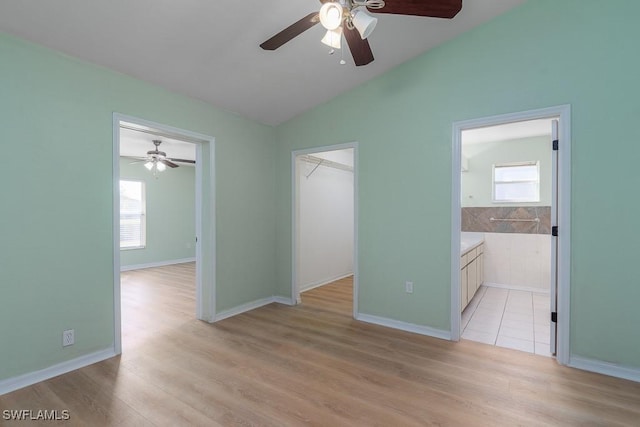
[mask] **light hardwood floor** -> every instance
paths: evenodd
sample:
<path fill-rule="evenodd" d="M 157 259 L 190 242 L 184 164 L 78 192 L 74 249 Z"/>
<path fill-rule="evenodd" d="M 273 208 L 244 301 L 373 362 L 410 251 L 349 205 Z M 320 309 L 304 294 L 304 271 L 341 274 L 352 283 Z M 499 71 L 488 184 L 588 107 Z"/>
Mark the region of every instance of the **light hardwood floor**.
<path fill-rule="evenodd" d="M 559 366 L 553 359 L 468 341 L 454 343 L 359 322 L 351 318 L 351 280 L 345 279 L 302 294 L 303 304 L 293 307 L 273 304 L 211 325 L 194 319 L 194 296 L 193 264 L 126 272 L 122 275 L 123 355 L 0 397 L 0 409 L 69 409 L 71 418 L 68 422 L 40 422 L 36 425 L 121 426 L 231 425 L 400 426 L 435 425 L 468 426 L 565 425 L 640 425 L 640 384 Z M 25 422 L 10 423 L 0 419 L 2 425 L 30 425 Z"/>

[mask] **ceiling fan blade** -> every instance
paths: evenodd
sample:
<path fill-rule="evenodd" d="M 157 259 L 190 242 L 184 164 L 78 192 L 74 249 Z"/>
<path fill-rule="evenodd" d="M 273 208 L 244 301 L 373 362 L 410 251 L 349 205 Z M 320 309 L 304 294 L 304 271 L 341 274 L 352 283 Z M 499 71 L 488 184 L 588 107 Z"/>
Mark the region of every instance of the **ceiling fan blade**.
<path fill-rule="evenodd" d="M 361 66 L 366 65 L 373 61 L 374 59 L 368 40 L 361 38 L 357 30 L 348 28 L 344 25 L 343 33 L 348 44 L 356 66 Z"/>
<path fill-rule="evenodd" d="M 303 18 L 283 30 L 261 44 L 260 47 L 265 50 L 274 50 L 278 48 L 315 25 L 319 22 L 319 17 L 318 12 L 312 12 Z"/>
<path fill-rule="evenodd" d="M 462 0 L 385 0 L 385 6 L 381 9 L 368 9 L 369 12 L 376 13 L 384 13 L 404 15 L 444 18 L 451 19 L 462 9 Z"/>
<path fill-rule="evenodd" d="M 179 165 L 167 159 L 159 159 L 158 162 L 160 162 L 172 168 L 180 167 L 179 166 Z"/>
<path fill-rule="evenodd" d="M 174 158 L 167 159 L 173 162 L 178 162 L 185 163 L 194 164 L 196 163 L 195 160 L 184 159 Z"/>

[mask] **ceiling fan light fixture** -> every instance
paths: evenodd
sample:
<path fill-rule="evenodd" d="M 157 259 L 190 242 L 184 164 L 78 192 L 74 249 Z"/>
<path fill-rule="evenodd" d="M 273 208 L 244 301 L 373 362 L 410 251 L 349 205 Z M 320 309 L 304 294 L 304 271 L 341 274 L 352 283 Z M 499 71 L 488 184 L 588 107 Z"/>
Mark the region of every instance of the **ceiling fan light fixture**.
<path fill-rule="evenodd" d="M 151 161 L 149 161 L 144 164 L 145 168 L 147 168 L 147 170 L 151 171 L 153 169 L 154 163 Z"/>
<path fill-rule="evenodd" d="M 341 49 L 342 27 L 339 27 L 335 30 L 328 30 L 322 39 L 321 42 L 326 45 L 334 49 Z"/>
<path fill-rule="evenodd" d="M 157 162 L 156 165 L 157 170 L 160 172 L 162 172 L 166 170 L 166 166 L 165 164 L 161 162 Z"/>
<path fill-rule="evenodd" d="M 319 18 L 321 23 L 325 29 L 330 30 L 335 30 L 341 26 L 343 18 L 343 9 L 342 5 L 336 2 L 328 2 L 323 4 L 320 10 L 319 14 Z"/>
<path fill-rule="evenodd" d="M 353 25 L 357 30 L 363 40 L 369 37 L 369 36 L 373 31 L 377 23 L 378 19 L 369 14 L 365 9 L 358 9 L 353 11 L 351 21 Z"/>

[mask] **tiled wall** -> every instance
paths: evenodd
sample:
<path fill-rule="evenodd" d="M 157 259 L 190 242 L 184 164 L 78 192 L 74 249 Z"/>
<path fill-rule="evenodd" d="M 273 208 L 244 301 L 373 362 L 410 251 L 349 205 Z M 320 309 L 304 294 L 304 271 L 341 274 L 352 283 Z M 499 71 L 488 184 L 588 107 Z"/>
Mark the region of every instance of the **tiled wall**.
<path fill-rule="evenodd" d="M 493 233 L 511 233 L 534 234 L 550 234 L 551 227 L 550 222 L 550 206 L 543 206 L 541 207 L 468 207 L 462 208 L 462 231 Z M 510 219 L 525 220 L 533 220 L 538 217 L 540 222 L 532 221 L 509 221 Z M 498 219 L 492 221 L 491 218 Z"/>
<path fill-rule="evenodd" d="M 517 289 L 539 290 L 547 293 L 550 287 L 550 280 L 551 238 L 550 234 L 485 233 L 484 258 L 485 283 L 488 285 L 495 284 Z"/>

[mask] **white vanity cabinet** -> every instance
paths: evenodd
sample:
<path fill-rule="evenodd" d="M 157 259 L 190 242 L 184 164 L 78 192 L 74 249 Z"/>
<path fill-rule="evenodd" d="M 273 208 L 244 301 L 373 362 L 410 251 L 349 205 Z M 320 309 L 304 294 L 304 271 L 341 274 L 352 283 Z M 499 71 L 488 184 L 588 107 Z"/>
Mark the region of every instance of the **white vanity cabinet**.
<path fill-rule="evenodd" d="M 475 294 L 477 290 L 484 282 L 484 243 L 480 243 L 480 244 L 465 251 L 461 256 L 461 261 L 460 265 L 461 269 L 461 277 L 460 281 L 461 293 L 461 310 L 465 310 L 464 309 Z"/>

